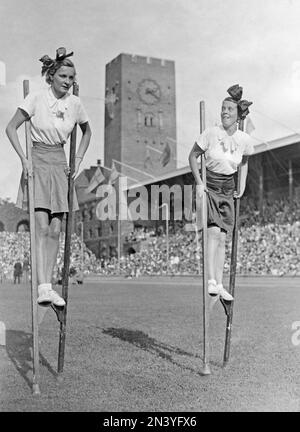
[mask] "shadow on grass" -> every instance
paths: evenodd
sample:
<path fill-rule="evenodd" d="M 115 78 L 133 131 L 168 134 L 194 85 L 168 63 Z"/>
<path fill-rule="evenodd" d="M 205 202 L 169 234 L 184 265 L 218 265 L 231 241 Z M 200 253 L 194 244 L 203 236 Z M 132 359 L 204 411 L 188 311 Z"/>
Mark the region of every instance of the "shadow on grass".
<path fill-rule="evenodd" d="M 174 355 L 179 355 L 191 357 L 202 361 L 202 358 L 200 356 L 192 354 L 181 349 L 161 342 L 149 336 L 145 333 L 143 331 L 120 328 L 106 328 L 108 329 L 103 329 L 103 333 L 110 336 L 130 343 L 139 348 L 157 356 L 179 367 L 190 371 L 197 374 L 202 375 L 202 373 L 198 371 L 194 368 L 182 364 L 173 359 Z"/>
<path fill-rule="evenodd" d="M 32 364 L 33 362 L 33 349 L 32 351 L 33 341 L 32 335 L 33 334 L 18 330 L 6 330 L 6 350 L 9 357 L 14 365 L 16 369 L 23 378 L 27 384 L 31 389 L 32 385 L 32 381 L 29 377 L 32 376 L 33 368 Z M 57 375 L 56 371 L 54 370 L 44 356 L 39 352 L 40 359 L 40 363 L 47 368 L 52 375 L 56 377 Z"/>

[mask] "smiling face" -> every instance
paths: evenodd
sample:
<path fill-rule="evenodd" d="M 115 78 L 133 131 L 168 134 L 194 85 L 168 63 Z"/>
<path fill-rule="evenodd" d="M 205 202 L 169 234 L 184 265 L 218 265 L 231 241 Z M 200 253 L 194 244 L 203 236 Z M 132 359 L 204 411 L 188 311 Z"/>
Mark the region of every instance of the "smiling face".
<path fill-rule="evenodd" d="M 222 104 L 221 115 L 221 119 L 224 129 L 227 129 L 231 127 L 235 124 L 237 123 L 238 117 L 238 105 L 232 101 L 224 100 Z"/>
<path fill-rule="evenodd" d="M 75 71 L 74 67 L 66 66 L 61 66 L 55 73 L 52 77 L 52 80 L 51 85 L 54 95 L 58 98 L 63 97 L 68 91 L 72 86 L 75 80 Z"/>

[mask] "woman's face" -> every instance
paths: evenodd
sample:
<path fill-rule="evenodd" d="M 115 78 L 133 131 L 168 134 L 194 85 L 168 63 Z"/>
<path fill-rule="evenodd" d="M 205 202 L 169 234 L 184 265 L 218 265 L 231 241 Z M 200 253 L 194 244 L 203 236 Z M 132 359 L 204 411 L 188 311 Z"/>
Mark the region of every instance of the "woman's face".
<path fill-rule="evenodd" d="M 55 95 L 58 97 L 61 97 L 65 95 L 72 86 L 75 80 L 75 70 L 73 67 L 67 66 L 62 66 L 54 73 L 52 81 L 51 86 Z"/>
<path fill-rule="evenodd" d="M 237 104 L 231 101 L 225 100 L 222 104 L 221 115 L 221 119 L 223 127 L 226 129 L 230 127 L 235 123 L 237 122 L 238 118 L 238 108 Z"/>

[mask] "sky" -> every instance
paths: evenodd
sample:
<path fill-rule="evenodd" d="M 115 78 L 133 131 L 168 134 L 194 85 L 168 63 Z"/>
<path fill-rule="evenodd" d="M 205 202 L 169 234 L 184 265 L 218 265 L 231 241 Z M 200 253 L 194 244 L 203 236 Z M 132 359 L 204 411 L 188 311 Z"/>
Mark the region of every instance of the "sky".
<path fill-rule="evenodd" d="M 244 89 L 243 98 L 254 102 L 249 111 L 255 129 L 252 134 L 257 142 L 267 141 L 300 132 L 300 0 L 78 0 L 0 0 L 0 60 L 6 64 L 6 85 L 0 85 L 0 198 L 9 198 L 15 202 L 21 170 L 21 163 L 5 134 L 5 128 L 23 97 L 22 79 L 29 79 L 31 89 L 37 89 L 45 84 L 40 75 L 41 64 L 38 60 L 44 53 L 54 58 L 57 47 L 64 46 L 75 54 L 72 58 L 76 66 L 81 98 L 89 116 L 93 134 L 91 142 L 81 167 L 86 168 L 96 164 L 97 159 L 103 159 L 104 125 L 105 65 L 121 53 L 125 53 L 174 60 L 176 73 L 177 159 L 178 167 L 186 166 L 189 151 L 199 132 L 199 102 L 204 99 L 206 111 L 206 127 L 220 121 L 220 108 L 222 100 L 227 96 L 227 88 L 234 84 L 240 84 Z M 19 128 L 19 137 L 24 146 L 24 130 Z"/>

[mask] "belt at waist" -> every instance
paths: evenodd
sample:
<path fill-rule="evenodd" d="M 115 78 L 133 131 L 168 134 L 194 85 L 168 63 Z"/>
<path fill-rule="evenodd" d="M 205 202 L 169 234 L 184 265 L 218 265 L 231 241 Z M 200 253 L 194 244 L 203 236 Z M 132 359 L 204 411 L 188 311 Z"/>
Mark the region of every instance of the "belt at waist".
<path fill-rule="evenodd" d="M 227 175 L 225 174 L 216 173 L 212 171 L 208 170 L 206 170 L 206 181 L 208 189 L 209 189 L 217 193 L 231 194 L 234 191 L 235 187 L 234 174 Z"/>
<path fill-rule="evenodd" d="M 54 144 L 52 145 L 46 144 L 42 142 L 33 142 L 33 147 L 39 149 L 52 150 L 63 149 L 63 146 L 65 145 L 58 143 L 60 144 Z"/>

